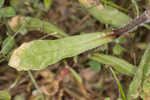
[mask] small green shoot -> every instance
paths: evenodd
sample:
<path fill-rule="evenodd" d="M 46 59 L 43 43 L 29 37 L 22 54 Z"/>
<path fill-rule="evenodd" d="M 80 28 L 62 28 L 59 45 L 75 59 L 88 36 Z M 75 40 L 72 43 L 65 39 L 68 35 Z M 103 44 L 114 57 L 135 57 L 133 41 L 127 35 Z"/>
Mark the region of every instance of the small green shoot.
<path fill-rule="evenodd" d="M 101 64 L 99 62 L 92 60 L 91 59 L 88 63 L 88 64 L 95 72 L 99 72 L 101 69 Z"/>
<path fill-rule="evenodd" d="M 124 50 L 125 52 L 125 47 L 124 49 L 121 45 L 117 44 L 113 47 L 113 53 L 116 55 L 120 55 Z"/>

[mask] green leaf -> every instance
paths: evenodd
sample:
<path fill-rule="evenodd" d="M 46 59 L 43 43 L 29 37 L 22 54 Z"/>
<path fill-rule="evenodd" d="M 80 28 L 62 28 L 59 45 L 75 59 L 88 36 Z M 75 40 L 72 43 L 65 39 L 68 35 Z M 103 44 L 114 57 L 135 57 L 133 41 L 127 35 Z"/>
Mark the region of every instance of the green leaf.
<path fill-rule="evenodd" d="M 90 60 L 89 64 L 88 62 L 89 66 L 95 71 L 98 72 L 101 70 L 101 64 L 96 61 L 92 60 Z"/>
<path fill-rule="evenodd" d="M 3 42 L 2 44 L 2 48 L 1 53 L 5 55 L 9 53 L 15 45 L 15 40 L 12 36 L 8 36 Z"/>
<path fill-rule="evenodd" d="M 11 97 L 9 93 L 7 93 L 9 92 L 5 90 L 1 90 L 0 93 L 0 100 L 11 100 Z"/>
<path fill-rule="evenodd" d="M 5 0 L 0 0 L 0 8 L 3 7 Z"/>
<path fill-rule="evenodd" d="M 0 17 L 12 17 L 16 15 L 16 14 L 15 10 L 11 7 L 7 7 L 5 8 L 1 8 L 0 11 Z"/>
<path fill-rule="evenodd" d="M 44 0 L 44 7 L 47 9 L 49 9 L 52 3 L 52 0 Z"/>
<path fill-rule="evenodd" d="M 56 26 L 48 22 L 44 21 L 41 20 L 37 18 L 27 17 L 20 16 L 17 16 L 13 17 L 11 21 L 10 20 L 9 25 L 14 32 L 17 32 L 18 30 L 22 32 L 23 30 L 23 32 L 25 31 L 29 31 L 36 30 L 40 31 L 44 33 L 51 34 L 52 36 L 59 37 L 59 38 L 62 37 L 68 36 L 67 34 Z"/>
<path fill-rule="evenodd" d="M 92 49 L 96 47 L 107 43 L 113 40 L 114 38 L 114 37 L 110 35 L 106 36 L 107 35 L 103 34 L 97 32 L 97 33 L 86 34 L 82 35 L 72 36 L 60 39 L 54 40 L 37 40 L 27 43 L 22 44 L 18 49 L 14 51 L 13 55 L 12 55 L 10 60 L 9 63 L 10 66 L 15 68 L 18 70 L 38 70 L 46 68 L 49 64 L 50 65 L 54 64 L 63 59 L 68 57 L 72 57 L 82 53 L 88 50 Z"/>
<path fill-rule="evenodd" d="M 101 63 L 110 65 L 119 72 L 130 76 L 134 75 L 134 74 L 136 71 L 136 67 L 131 64 L 130 64 L 124 60 L 121 59 L 116 57 L 102 54 L 101 54 L 96 53 L 92 54 L 89 58 L 96 61 Z"/>
<path fill-rule="evenodd" d="M 150 63 L 150 45 L 148 45 L 146 50 L 143 56 L 142 57 L 140 64 L 138 67 L 137 71 L 134 77 L 132 83 L 131 81 L 130 86 L 128 92 L 128 100 L 132 100 L 136 99 L 139 95 L 139 90 L 142 84 L 142 82 L 146 80 L 146 79 L 150 79 L 147 77 L 149 77 Z"/>
<path fill-rule="evenodd" d="M 109 24 L 115 27 L 119 28 L 123 26 L 133 20 L 125 14 L 112 7 L 106 6 L 101 5 L 103 4 L 96 5 L 93 3 L 92 5 L 92 2 L 95 2 L 93 1 L 91 1 L 91 2 L 87 0 L 79 0 L 80 3 L 87 9 L 90 14 L 96 18 L 96 19 L 105 24 Z"/>
<path fill-rule="evenodd" d="M 119 55 L 124 51 L 126 50 L 121 46 L 122 45 L 116 44 L 113 48 L 113 52 L 115 55 Z"/>

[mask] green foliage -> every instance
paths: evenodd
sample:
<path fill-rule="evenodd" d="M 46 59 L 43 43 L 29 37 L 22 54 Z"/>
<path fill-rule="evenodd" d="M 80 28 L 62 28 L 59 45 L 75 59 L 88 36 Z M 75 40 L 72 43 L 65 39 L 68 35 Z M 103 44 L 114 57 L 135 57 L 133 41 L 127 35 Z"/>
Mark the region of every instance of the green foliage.
<path fill-rule="evenodd" d="M 92 34 L 87 34 L 75 36 L 72 36 L 61 39 L 53 40 L 37 40 L 22 44 L 18 49 L 14 51 L 13 55 L 12 55 L 10 60 L 9 63 L 10 66 L 15 68 L 18 70 L 38 70 L 46 68 L 47 66 L 55 63 L 63 59 L 68 57 L 72 57 L 77 55 L 86 51 L 94 48 L 107 43 L 113 40 L 114 38 L 111 36 L 105 36 L 103 32 L 103 34 L 99 33 L 90 33 Z"/>
<path fill-rule="evenodd" d="M 0 0 L 0 8 L 3 7 L 5 0 Z"/>
<path fill-rule="evenodd" d="M 11 100 L 11 97 L 8 91 L 4 90 L 1 90 L 0 93 L 0 100 Z"/>
<path fill-rule="evenodd" d="M 15 10 L 11 7 L 7 7 L 5 8 L 0 8 L 0 18 L 3 17 L 12 17 L 16 15 L 16 14 Z"/>
<path fill-rule="evenodd" d="M 133 79 L 133 80 L 130 85 L 128 92 L 128 100 L 133 100 L 137 98 L 140 94 L 139 92 L 140 92 L 139 90 L 142 85 L 143 81 L 145 85 L 142 87 L 145 88 L 145 86 L 148 86 L 147 83 L 147 81 L 149 85 L 150 83 L 146 80 L 149 80 L 149 75 L 150 77 L 149 73 L 150 65 L 150 45 L 148 45 L 146 50 L 143 56 L 142 57 L 140 64 L 138 67 L 137 71 Z M 148 90 L 149 87 L 147 87 Z M 146 81 L 146 85 L 145 83 Z M 149 93 L 150 95 L 150 92 Z"/>
<path fill-rule="evenodd" d="M 48 22 L 44 21 L 41 20 L 37 18 L 27 17 L 20 16 L 16 16 L 11 20 L 13 21 L 9 22 L 9 25 L 14 32 L 17 32 L 18 30 L 24 33 L 25 32 L 33 30 L 38 30 L 45 33 L 50 34 L 53 36 L 58 37 L 64 37 L 68 35 L 63 31 L 54 25 Z M 18 22 L 15 24 L 13 24 L 14 21 Z"/>
<path fill-rule="evenodd" d="M 97 60 L 95 61 L 99 62 L 103 64 L 106 64 L 111 66 L 119 72 L 130 76 L 134 75 L 134 74 L 136 71 L 136 67 L 131 64 L 130 64 L 124 60 L 121 59 L 116 57 L 102 54 L 101 54 L 96 53 L 92 54 L 89 58 L 93 60 Z"/>
<path fill-rule="evenodd" d="M 99 72 L 101 69 L 101 64 L 96 61 L 92 60 L 91 59 L 88 63 L 89 65 L 94 71 Z"/>
<path fill-rule="evenodd" d="M 96 5 L 89 2 L 87 1 L 89 0 L 79 0 L 79 2 L 87 8 L 88 12 L 98 20 L 103 23 L 105 24 L 109 24 L 115 27 L 119 28 L 130 22 L 132 19 L 123 13 L 112 7 L 106 6 L 101 5 L 101 4 L 96 6 Z"/>
<path fill-rule="evenodd" d="M 12 49 L 15 45 L 15 41 L 14 37 L 10 36 L 9 36 L 3 41 L 2 46 L 1 54 L 2 53 L 4 55 L 8 54 Z"/>
<path fill-rule="evenodd" d="M 52 3 L 52 0 L 44 0 L 44 7 L 47 9 L 49 9 Z"/>
<path fill-rule="evenodd" d="M 121 46 L 122 45 L 116 44 L 113 48 L 113 52 L 115 55 L 119 55 L 124 51 L 126 50 Z"/>

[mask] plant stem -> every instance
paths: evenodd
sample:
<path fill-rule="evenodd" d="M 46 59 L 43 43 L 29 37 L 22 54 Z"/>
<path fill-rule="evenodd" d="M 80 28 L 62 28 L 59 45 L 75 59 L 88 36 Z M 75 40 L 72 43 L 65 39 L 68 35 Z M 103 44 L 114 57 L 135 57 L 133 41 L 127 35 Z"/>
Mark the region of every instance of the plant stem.
<path fill-rule="evenodd" d="M 31 79 L 33 84 L 38 91 L 42 94 L 42 92 L 39 87 L 31 72 L 32 71 L 27 71 L 29 76 Z M 44 100 L 44 96 L 42 96 L 42 100 Z"/>
<path fill-rule="evenodd" d="M 31 78 L 32 82 L 36 89 L 40 91 L 42 93 L 40 89 L 33 76 L 31 72 L 32 71 L 27 71 L 30 78 Z"/>
<path fill-rule="evenodd" d="M 122 98 L 122 100 L 127 100 L 125 94 L 125 93 L 121 84 L 120 83 L 119 79 L 118 79 L 114 70 L 110 67 L 111 73 L 112 71 L 113 76 L 115 79 L 120 91 Z"/>

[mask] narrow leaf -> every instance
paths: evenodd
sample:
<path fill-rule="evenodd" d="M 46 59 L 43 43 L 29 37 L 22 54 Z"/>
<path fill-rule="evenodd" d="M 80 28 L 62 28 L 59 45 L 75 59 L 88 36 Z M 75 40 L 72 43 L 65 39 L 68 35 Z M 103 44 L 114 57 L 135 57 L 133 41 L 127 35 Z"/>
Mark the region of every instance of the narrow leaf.
<path fill-rule="evenodd" d="M 142 89 L 143 91 L 142 92 L 143 98 L 142 96 L 143 100 L 150 100 L 150 45 L 148 45 L 148 47 L 146 51 L 145 52 L 145 57 L 142 59 L 144 60 L 143 63 L 144 68 L 143 71 L 143 76 Z"/>
<path fill-rule="evenodd" d="M 1 53 L 4 55 L 8 54 L 12 49 L 15 45 L 15 40 L 12 36 L 8 36 L 3 42 L 2 44 L 2 48 Z"/>
<path fill-rule="evenodd" d="M 124 60 L 121 59 L 116 57 L 102 54 L 94 53 L 96 54 L 92 54 L 89 58 L 93 60 L 95 60 L 101 63 L 110 65 L 114 68 L 119 72 L 130 76 L 134 75 L 134 74 L 136 71 L 136 67 L 131 64 L 130 64 Z"/>
<path fill-rule="evenodd" d="M 19 48 L 15 50 L 9 62 L 9 64 L 10 66 L 15 68 L 18 70 L 38 70 L 46 68 L 47 66 L 55 63 L 63 59 L 68 57 L 72 57 L 82 53 L 86 51 L 94 48 L 101 45 L 109 42 L 113 40 L 114 37 L 110 36 L 105 36 L 104 34 L 98 33 L 91 33 L 93 34 L 88 34 L 73 36 L 68 37 L 60 39 L 54 40 L 37 40 L 27 43 L 22 44 Z"/>
<path fill-rule="evenodd" d="M 88 12 L 98 20 L 103 23 L 105 24 L 109 24 L 115 27 L 119 28 L 130 22 L 132 19 L 125 14 L 112 7 L 108 6 L 104 6 L 101 4 L 96 4 L 95 5 L 94 0 L 93 1 L 91 0 L 79 0 L 80 3 L 86 8 Z"/>
<path fill-rule="evenodd" d="M 150 64 L 150 45 L 148 45 L 148 47 L 145 52 L 143 56 L 142 57 L 140 64 L 138 67 L 137 71 L 133 79 L 133 80 L 130 85 L 128 92 L 128 100 L 132 100 L 136 99 L 139 95 L 139 93 L 138 89 L 140 89 L 140 87 L 142 84 L 143 80 L 144 80 L 149 76 Z"/>
<path fill-rule="evenodd" d="M 14 32 L 18 31 L 18 30 L 22 31 L 20 30 L 26 30 L 30 31 L 32 30 L 36 30 L 40 31 L 44 33 L 50 34 L 57 37 L 64 37 L 68 35 L 63 31 L 54 25 L 48 22 L 44 21 L 41 20 L 37 18 L 27 17 L 20 16 L 16 16 L 14 17 L 13 17 L 11 21 L 10 20 L 9 25 Z"/>

